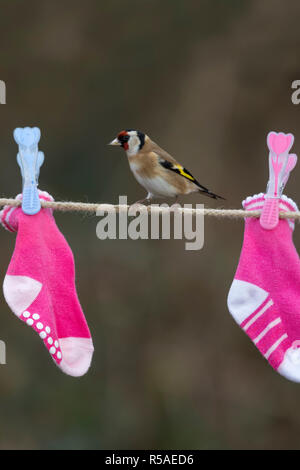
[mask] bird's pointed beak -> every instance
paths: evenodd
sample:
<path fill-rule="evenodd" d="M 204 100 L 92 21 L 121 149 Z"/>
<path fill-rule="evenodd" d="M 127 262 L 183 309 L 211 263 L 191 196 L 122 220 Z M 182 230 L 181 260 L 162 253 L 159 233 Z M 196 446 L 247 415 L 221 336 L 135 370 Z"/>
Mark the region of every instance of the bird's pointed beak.
<path fill-rule="evenodd" d="M 119 146 L 121 145 L 117 138 L 116 138 L 107 145 L 118 146 Z"/>

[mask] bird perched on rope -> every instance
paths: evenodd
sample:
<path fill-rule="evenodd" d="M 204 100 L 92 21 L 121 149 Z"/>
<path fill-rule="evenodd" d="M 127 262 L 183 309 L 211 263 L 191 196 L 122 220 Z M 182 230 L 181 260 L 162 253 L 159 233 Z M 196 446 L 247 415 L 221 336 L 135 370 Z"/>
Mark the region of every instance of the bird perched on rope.
<path fill-rule="evenodd" d="M 152 198 L 156 197 L 160 198 L 165 197 L 176 197 L 187 194 L 198 192 L 208 197 L 215 199 L 225 199 L 215 194 L 199 183 L 189 171 L 175 160 L 171 155 L 161 148 L 145 134 L 139 131 L 130 129 L 119 132 L 118 136 L 108 145 L 120 146 L 125 150 L 128 158 L 130 168 L 138 182 L 146 189 L 148 193 L 146 198 L 137 202 L 150 202 Z"/>

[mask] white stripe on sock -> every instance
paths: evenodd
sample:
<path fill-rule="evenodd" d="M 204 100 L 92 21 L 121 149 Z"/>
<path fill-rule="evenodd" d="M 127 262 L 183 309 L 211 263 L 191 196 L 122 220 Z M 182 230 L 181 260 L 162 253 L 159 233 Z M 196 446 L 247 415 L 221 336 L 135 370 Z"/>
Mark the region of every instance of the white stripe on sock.
<path fill-rule="evenodd" d="M 282 341 L 286 339 L 289 336 L 286 334 L 284 334 L 270 347 L 264 356 L 267 360 L 271 354 L 275 351 Z"/>
<path fill-rule="evenodd" d="M 268 324 L 266 328 L 253 340 L 254 344 L 257 344 L 268 332 L 269 331 L 275 326 L 281 322 L 281 318 L 279 316 L 278 318 Z"/>
<path fill-rule="evenodd" d="M 264 307 L 248 322 L 247 323 L 243 328 L 244 331 L 246 331 L 261 315 L 269 308 L 273 305 L 273 301 L 270 299 Z"/>
<path fill-rule="evenodd" d="M 6 216 L 5 221 L 7 225 L 11 230 L 11 231 L 15 231 L 17 230 L 13 229 L 9 222 L 10 217 L 12 213 L 16 208 L 17 207 L 12 207 L 8 212 Z"/>

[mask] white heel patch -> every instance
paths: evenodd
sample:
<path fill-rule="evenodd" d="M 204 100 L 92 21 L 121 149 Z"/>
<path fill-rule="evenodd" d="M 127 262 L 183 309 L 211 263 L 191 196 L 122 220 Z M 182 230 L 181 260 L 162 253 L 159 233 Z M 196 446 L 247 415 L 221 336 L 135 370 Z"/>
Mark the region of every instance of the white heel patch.
<path fill-rule="evenodd" d="M 228 294 L 227 302 L 228 308 L 231 314 L 234 318 L 237 323 L 240 324 L 250 315 L 265 301 L 268 296 L 268 292 L 254 284 L 244 281 L 234 279 Z"/>
<path fill-rule="evenodd" d="M 3 287 L 4 296 L 7 303 L 13 312 L 19 317 L 25 309 L 26 310 L 33 302 L 36 299 L 42 288 L 42 284 L 34 279 L 24 276 L 6 275 L 4 280 Z"/>

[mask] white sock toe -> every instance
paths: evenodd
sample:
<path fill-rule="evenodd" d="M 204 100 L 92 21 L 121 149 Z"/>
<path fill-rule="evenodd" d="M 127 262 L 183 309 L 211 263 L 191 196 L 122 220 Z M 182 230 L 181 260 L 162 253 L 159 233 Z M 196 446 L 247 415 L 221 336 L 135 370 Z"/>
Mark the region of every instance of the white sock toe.
<path fill-rule="evenodd" d="M 66 374 L 76 377 L 82 376 L 86 373 L 90 366 L 94 350 L 93 343 L 91 338 L 68 337 L 66 338 L 60 338 L 59 341 L 60 347 L 62 354 L 62 359 L 59 366 Z"/>
<path fill-rule="evenodd" d="M 277 371 L 278 372 L 285 377 L 290 380 L 296 382 L 300 382 L 300 353 L 299 349 L 289 348 L 286 352 L 284 358 Z"/>

